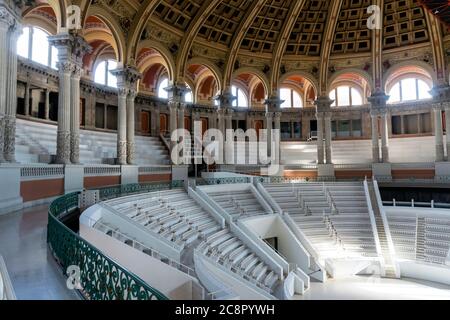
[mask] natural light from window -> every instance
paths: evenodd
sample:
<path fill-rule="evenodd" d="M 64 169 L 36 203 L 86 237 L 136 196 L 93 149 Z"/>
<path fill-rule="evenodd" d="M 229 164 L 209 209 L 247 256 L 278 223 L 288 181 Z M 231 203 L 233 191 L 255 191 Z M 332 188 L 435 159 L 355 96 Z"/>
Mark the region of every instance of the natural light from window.
<path fill-rule="evenodd" d="M 359 91 L 353 87 L 347 86 L 340 86 L 335 89 L 331 91 L 329 95 L 330 99 L 334 100 L 332 107 L 340 106 L 344 107 L 355 106 L 359 106 L 363 104 L 363 100 L 361 95 Z"/>
<path fill-rule="evenodd" d="M 292 89 L 287 88 L 284 88 L 280 89 L 280 99 L 285 101 L 281 104 L 281 108 L 302 108 L 303 106 L 302 98 L 298 92 Z"/>
<path fill-rule="evenodd" d="M 117 67 L 117 62 L 113 60 L 104 60 L 97 65 L 94 75 L 94 82 L 103 85 L 110 87 L 116 88 L 117 86 L 117 79 L 115 76 L 111 74 L 111 71 L 116 69 Z"/>
<path fill-rule="evenodd" d="M 17 51 L 18 55 L 31 60 L 38 63 L 55 69 L 57 68 L 58 54 L 58 50 L 54 46 L 50 46 L 48 39 L 49 33 L 37 27 L 24 27 L 21 35 L 18 40 L 17 45 Z"/>
<path fill-rule="evenodd" d="M 169 98 L 169 94 L 167 90 L 165 89 L 169 87 L 169 80 L 166 78 L 160 82 L 160 83 L 158 87 L 158 97 L 162 99 L 167 99 Z M 184 100 L 187 103 L 193 103 L 193 94 L 191 89 L 187 84 L 186 86 L 188 89 L 189 90 L 185 93 Z"/>
<path fill-rule="evenodd" d="M 248 108 L 248 101 L 247 97 L 243 91 L 244 90 L 242 90 L 236 86 L 232 86 L 232 95 L 236 97 L 236 98 L 233 102 L 233 107 L 237 107 Z"/>
<path fill-rule="evenodd" d="M 431 89 L 428 84 L 424 81 L 420 79 L 414 78 L 408 78 L 397 82 L 392 87 L 388 94 L 390 97 L 388 103 L 398 103 L 410 101 L 416 101 L 420 100 L 431 99 L 432 97 L 429 92 Z"/>

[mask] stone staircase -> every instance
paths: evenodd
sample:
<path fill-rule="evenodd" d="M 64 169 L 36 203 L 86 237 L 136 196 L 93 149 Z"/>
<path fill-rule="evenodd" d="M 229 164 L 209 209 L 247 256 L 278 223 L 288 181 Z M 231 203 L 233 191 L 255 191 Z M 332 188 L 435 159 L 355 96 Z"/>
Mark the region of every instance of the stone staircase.
<path fill-rule="evenodd" d="M 416 260 L 423 261 L 425 260 L 425 218 L 418 218 L 417 221 L 416 245 Z"/>
<path fill-rule="evenodd" d="M 374 188 L 373 183 L 368 183 L 368 187 L 373 210 L 375 217 L 376 227 L 380 243 L 381 251 L 384 260 L 385 278 L 397 278 L 394 265 L 395 261 L 392 260 L 385 227 L 383 221 Z"/>
<path fill-rule="evenodd" d="M 57 128 L 55 125 L 42 123 L 20 119 L 17 119 L 16 138 L 16 158 L 19 163 L 51 163 L 53 157 L 56 153 L 56 142 Z M 80 162 L 84 164 L 114 164 L 117 152 L 117 135 L 113 133 L 84 130 L 80 130 Z M 135 136 L 136 148 L 136 165 L 170 164 L 168 151 L 158 137 L 153 137 Z"/>

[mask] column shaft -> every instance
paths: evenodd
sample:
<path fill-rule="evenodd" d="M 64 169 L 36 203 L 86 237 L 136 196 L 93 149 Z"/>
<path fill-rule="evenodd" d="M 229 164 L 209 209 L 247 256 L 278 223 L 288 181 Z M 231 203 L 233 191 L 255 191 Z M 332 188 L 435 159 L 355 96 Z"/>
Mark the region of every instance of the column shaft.
<path fill-rule="evenodd" d="M 275 164 L 280 164 L 281 162 L 281 157 L 280 152 L 281 148 L 280 144 L 281 140 L 281 113 L 277 112 L 274 117 L 274 128 L 276 132 L 276 136 L 275 133 L 272 135 L 274 140 L 275 146 L 275 151 L 274 149 L 275 155 Z"/>
<path fill-rule="evenodd" d="M 386 113 L 381 116 L 381 131 L 382 151 L 382 157 L 383 163 L 388 163 L 389 161 L 389 146 L 388 127 L 388 123 L 387 121 L 388 117 L 387 113 Z"/>
<path fill-rule="evenodd" d="M 450 163 L 450 105 L 448 105 L 445 110 L 446 126 L 446 137 L 447 155 L 447 161 L 449 161 Z"/>
<path fill-rule="evenodd" d="M 59 65 L 59 89 L 58 112 L 57 147 L 56 163 L 61 164 L 70 164 L 70 157 L 71 151 L 70 136 L 71 96 L 70 92 L 71 82 L 71 75 L 73 71 L 73 64 L 69 62 L 61 62 Z"/>
<path fill-rule="evenodd" d="M 435 138 L 436 158 L 436 162 L 443 162 L 444 160 L 444 154 L 443 135 L 442 116 L 442 112 L 440 108 L 435 108 L 433 112 L 434 112 L 435 132 Z"/>
<path fill-rule="evenodd" d="M 322 116 L 317 115 L 317 150 L 318 164 L 324 164 L 324 123 L 323 125 L 324 120 Z"/>
<path fill-rule="evenodd" d="M 378 116 L 376 115 L 371 115 L 372 136 L 372 150 L 373 162 L 375 163 L 379 163 L 380 161 L 380 152 L 379 137 Z"/>
<path fill-rule="evenodd" d="M 72 75 L 71 76 L 71 112 L 70 136 L 71 144 L 71 154 L 70 159 L 73 164 L 79 164 L 79 156 L 80 136 L 79 132 L 80 122 L 80 87 L 81 67 L 76 66 Z"/>
<path fill-rule="evenodd" d="M 127 123 L 127 100 L 128 90 L 122 88 L 118 90 L 118 140 L 117 153 L 118 163 L 121 165 L 127 165 L 127 131 L 126 127 Z"/>
<path fill-rule="evenodd" d="M 132 91 L 128 96 L 127 103 L 127 163 L 132 166 L 135 162 L 135 101 L 136 93 Z"/>
<path fill-rule="evenodd" d="M 30 114 L 30 84 L 28 80 L 27 81 L 25 85 L 24 103 L 24 114 L 25 116 L 29 116 Z"/>
<path fill-rule="evenodd" d="M 49 120 L 50 104 L 50 91 L 51 90 L 47 89 L 45 91 L 45 116 L 44 116 L 46 120 Z"/>
<path fill-rule="evenodd" d="M 331 116 L 325 116 L 324 120 L 325 130 L 325 148 L 326 154 L 325 152 L 326 162 L 328 164 L 332 164 L 332 135 L 331 120 Z"/>
<path fill-rule="evenodd" d="M 5 156 L 5 160 L 9 162 L 15 162 L 15 142 L 16 124 L 17 102 L 17 42 L 21 28 L 17 23 L 11 30 L 10 33 L 8 51 L 8 63 L 7 90 L 6 105 L 5 138 L 4 150 Z"/>
<path fill-rule="evenodd" d="M 272 139 L 273 119 L 273 113 L 269 112 L 267 112 L 266 115 L 266 120 L 267 140 L 267 155 L 270 160 L 272 156 Z"/>
<path fill-rule="evenodd" d="M 4 149 L 5 138 L 6 106 L 7 82 L 8 56 L 8 52 L 4 48 L 8 47 L 8 30 L 10 26 L 8 20 L 9 14 L 4 8 L 0 8 L 0 48 L 3 48 L 0 51 L 0 162 L 5 162 Z"/>

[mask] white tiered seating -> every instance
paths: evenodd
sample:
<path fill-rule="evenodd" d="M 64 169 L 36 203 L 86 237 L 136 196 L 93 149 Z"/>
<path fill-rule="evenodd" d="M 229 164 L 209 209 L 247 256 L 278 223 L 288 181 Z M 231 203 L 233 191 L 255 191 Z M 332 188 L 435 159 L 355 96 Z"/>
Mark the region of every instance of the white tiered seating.
<path fill-rule="evenodd" d="M 212 199 L 229 214 L 234 217 L 238 217 L 259 215 L 268 213 L 261 205 L 257 199 L 250 190 L 241 190 L 239 191 L 213 192 L 208 192 L 208 196 Z"/>
<path fill-rule="evenodd" d="M 219 231 L 209 237 L 197 247 L 199 251 L 206 256 L 214 259 L 218 263 L 227 268 L 232 272 L 241 276 L 246 280 L 254 283 L 258 286 L 272 293 L 280 282 L 280 277 L 243 243 L 226 229 Z"/>
<path fill-rule="evenodd" d="M 447 256 L 449 252 L 450 248 L 450 219 L 438 218 L 425 218 L 425 244 L 424 257 L 425 261 L 438 264 L 445 264 Z"/>
<path fill-rule="evenodd" d="M 285 212 L 289 213 L 298 227 L 309 239 L 319 254 L 323 259 L 340 256 L 365 257 L 377 257 L 376 247 L 362 183 L 352 182 L 344 182 L 340 183 L 306 183 L 284 184 L 265 184 L 264 186 L 271 196 Z"/>
<path fill-rule="evenodd" d="M 388 216 L 388 219 L 391 235 L 394 245 L 397 258 L 411 260 L 416 260 L 416 250 L 415 246 L 416 240 L 417 222 L 417 218 L 414 216 Z"/>
<path fill-rule="evenodd" d="M 179 189 L 130 196 L 111 200 L 104 203 L 119 213 L 129 218 L 162 237 L 183 247 L 187 246 L 199 238 L 203 238 L 217 231 L 220 227 L 205 211 L 192 200 L 184 190 Z"/>
<path fill-rule="evenodd" d="M 19 119 L 17 119 L 16 136 L 16 157 L 18 162 L 23 163 L 37 163 L 42 162 L 47 164 L 50 160 L 50 156 L 56 154 L 56 141 L 57 127 L 53 125 Z M 84 130 L 80 130 L 80 162 L 86 164 L 101 164 L 116 157 L 117 153 L 117 135 L 113 133 Z M 169 157 L 167 149 L 157 137 L 150 137 L 136 136 L 136 164 L 140 165 L 157 164 L 165 164 L 169 163 Z"/>

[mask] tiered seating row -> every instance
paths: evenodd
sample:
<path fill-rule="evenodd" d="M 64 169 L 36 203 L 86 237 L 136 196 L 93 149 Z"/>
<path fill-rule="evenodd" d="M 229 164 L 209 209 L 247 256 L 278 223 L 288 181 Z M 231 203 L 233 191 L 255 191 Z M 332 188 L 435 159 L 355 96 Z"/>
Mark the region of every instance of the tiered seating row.
<path fill-rule="evenodd" d="M 224 229 L 209 236 L 197 249 L 202 254 L 215 260 L 215 262 L 225 267 L 232 272 L 237 274 L 261 288 L 272 293 L 280 282 L 280 277 L 243 243 L 228 230 Z"/>
<path fill-rule="evenodd" d="M 267 213 L 253 194 L 250 190 L 241 191 L 213 192 L 208 192 L 208 196 L 212 199 L 221 207 L 228 213 L 233 217 L 242 217 L 259 215 Z"/>

